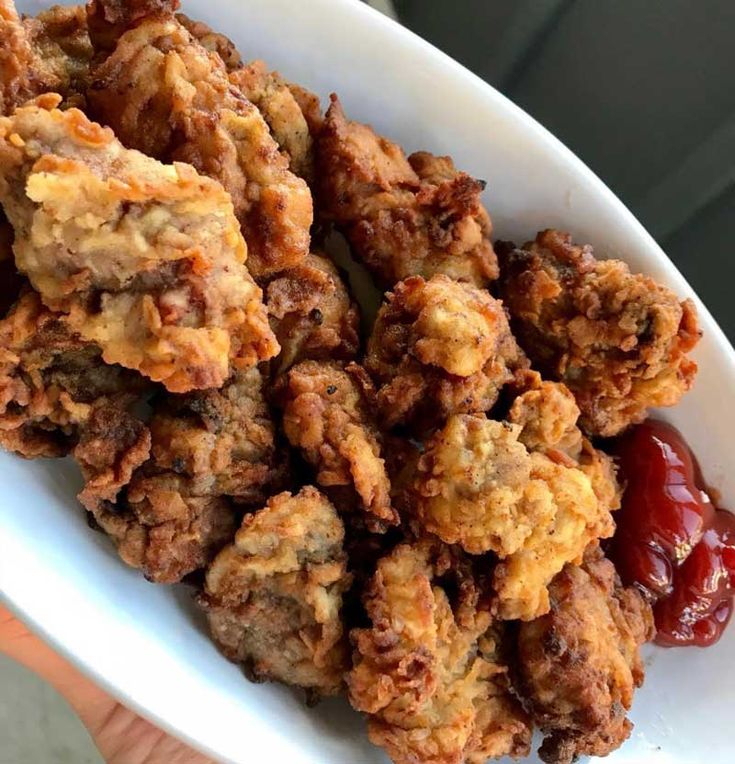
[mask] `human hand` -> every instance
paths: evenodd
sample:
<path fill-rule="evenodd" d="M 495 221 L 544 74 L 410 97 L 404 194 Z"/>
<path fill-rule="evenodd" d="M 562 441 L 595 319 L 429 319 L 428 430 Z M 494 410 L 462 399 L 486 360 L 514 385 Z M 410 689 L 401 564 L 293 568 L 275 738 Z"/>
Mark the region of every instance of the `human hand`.
<path fill-rule="evenodd" d="M 7 610 L 0 606 L 0 651 L 33 671 L 48 682 L 64 697 L 81 719 L 107 764 L 213 764 L 213 760 L 193 750 L 128 709 L 96 685 L 33 634 Z"/>

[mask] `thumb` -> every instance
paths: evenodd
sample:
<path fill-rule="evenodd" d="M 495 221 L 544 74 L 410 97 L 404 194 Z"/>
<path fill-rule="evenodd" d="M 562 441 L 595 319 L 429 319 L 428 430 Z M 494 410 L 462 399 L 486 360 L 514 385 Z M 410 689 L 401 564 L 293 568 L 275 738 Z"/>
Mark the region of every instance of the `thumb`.
<path fill-rule="evenodd" d="M 90 733 L 106 762 L 112 764 L 213 764 L 213 760 L 196 752 L 128 709 L 96 685 L 70 663 L 57 654 L 8 611 L 0 606 L 0 651 L 37 674 L 52 685 L 70 704 Z"/>

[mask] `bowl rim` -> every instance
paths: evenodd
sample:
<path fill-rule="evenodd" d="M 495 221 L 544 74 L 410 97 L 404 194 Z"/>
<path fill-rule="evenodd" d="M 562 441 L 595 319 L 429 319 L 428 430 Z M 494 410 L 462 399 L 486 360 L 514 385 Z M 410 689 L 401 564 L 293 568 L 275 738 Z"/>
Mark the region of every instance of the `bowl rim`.
<path fill-rule="evenodd" d="M 735 380 L 735 350 L 704 304 L 658 244 L 626 206 L 586 164 L 550 132 L 522 109 L 486 82 L 430 43 L 392 19 L 358 0 L 310 0 L 310 7 L 318 11 L 320 16 L 337 15 L 347 23 L 368 31 L 373 36 L 388 35 L 411 56 L 428 60 L 446 69 L 447 75 L 475 89 L 478 95 L 524 130 L 542 145 L 544 152 L 553 152 L 572 173 L 585 181 L 601 199 L 603 204 L 615 210 L 624 225 L 628 227 L 636 249 L 646 252 L 665 267 L 677 293 L 691 295 L 696 303 L 702 325 L 717 349 L 725 376 Z M 178 727 L 163 714 L 131 695 L 122 687 L 108 679 L 104 672 L 90 657 L 75 650 L 58 634 L 49 629 L 47 621 L 25 601 L 12 597 L 3 583 L 10 578 L 0 563 L 0 601 L 63 657 L 111 695 L 163 730 L 184 741 L 194 748 L 218 760 L 231 760 L 201 735 Z M 39 7 L 46 7 L 50 2 L 32 0 Z M 270 731 L 263 729 L 258 731 L 267 737 Z"/>

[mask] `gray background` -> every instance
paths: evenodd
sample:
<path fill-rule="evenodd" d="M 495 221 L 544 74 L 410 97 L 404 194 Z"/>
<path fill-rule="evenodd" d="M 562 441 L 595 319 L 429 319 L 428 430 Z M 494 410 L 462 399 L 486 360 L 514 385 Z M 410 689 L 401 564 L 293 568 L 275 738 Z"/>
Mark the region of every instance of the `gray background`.
<path fill-rule="evenodd" d="M 735 271 L 731 242 L 735 236 L 735 4 L 728 0 L 453 0 L 372 0 L 372 5 L 399 16 L 401 21 L 452 55 L 509 96 L 551 130 L 596 171 L 633 210 L 673 258 L 711 309 L 731 339 L 735 338 L 735 302 L 729 294 Z M 0 656 L 0 764 L 95 764 L 101 760 L 83 728 L 55 692 L 24 670 Z"/>

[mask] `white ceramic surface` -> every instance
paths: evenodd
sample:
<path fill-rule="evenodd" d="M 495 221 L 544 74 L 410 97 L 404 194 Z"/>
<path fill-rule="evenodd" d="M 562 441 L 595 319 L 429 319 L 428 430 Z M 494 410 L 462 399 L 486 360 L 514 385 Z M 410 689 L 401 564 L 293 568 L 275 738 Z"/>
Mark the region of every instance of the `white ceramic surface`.
<path fill-rule="evenodd" d="M 3 453 L 0 457 L 0 589 L 11 606 L 67 656 L 126 703 L 173 732 L 225 761 L 284 764 L 366 764 L 386 761 L 365 739 L 362 721 L 337 700 L 309 710 L 287 688 L 251 685 L 211 646 L 185 587 L 154 587 L 119 562 L 105 538 L 90 531 L 74 498 L 80 482 L 74 465 L 64 462 L 26 462 Z M 694 293 L 647 233 L 602 182 L 552 136 L 499 93 L 420 39 L 355 0 L 185 0 L 185 11 L 233 37 L 246 57 L 262 57 L 289 77 L 326 96 L 337 90 L 350 116 L 370 122 L 410 150 L 422 148 L 453 155 L 459 167 L 488 181 L 486 199 L 499 237 L 526 240 L 539 228 L 557 226 L 667 283 L 683 296 Z M 731 714 L 735 707 L 735 625 L 716 647 L 706 650 L 649 650 L 647 682 L 638 694 L 632 714 L 636 727 L 629 742 L 609 758 L 610 762 L 653 762 L 657 764 L 727 764 L 735 759 Z M 683 431 L 699 455 L 709 481 L 722 490 L 725 505 L 735 506 L 735 485 L 731 441 L 735 425 L 735 408 L 730 397 L 735 385 L 735 354 L 707 311 L 699 304 L 705 336 L 695 355 L 702 368 L 694 390 L 678 408 L 666 413 Z M 36 0 L 20 1 L 21 10 L 36 12 L 42 5 Z M 0 700 L 7 702 L 6 688 L 0 688 Z"/>

